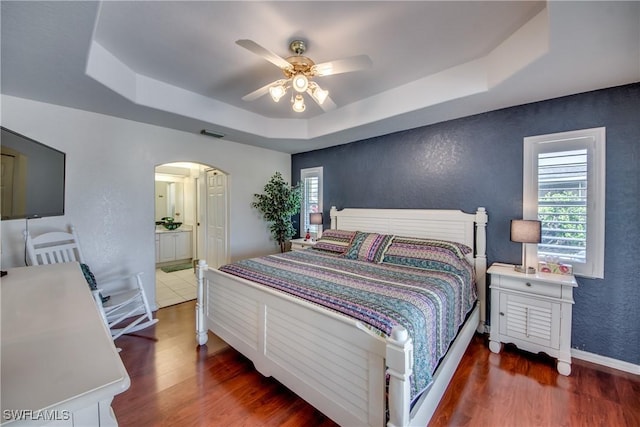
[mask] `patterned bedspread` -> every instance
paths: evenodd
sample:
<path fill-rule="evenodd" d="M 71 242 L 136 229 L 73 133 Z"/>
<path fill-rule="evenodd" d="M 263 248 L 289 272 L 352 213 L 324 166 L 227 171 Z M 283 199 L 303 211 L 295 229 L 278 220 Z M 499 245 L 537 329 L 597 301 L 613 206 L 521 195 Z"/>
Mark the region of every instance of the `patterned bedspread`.
<path fill-rule="evenodd" d="M 431 263 L 425 268 L 415 268 L 385 263 L 375 263 L 353 260 L 311 249 L 297 251 L 246 260 L 223 266 L 220 270 L 279 290 L 359 320 L 387 336 L 395 325 L 400 324 L 406 328 L 413 340 L 414 350 L 414 371 L 411 380 L 412 401 L 430 385 L 434 371 L 476 301 L 476 294 L 472 268 L 468 262 L 451 265 L 440 262 Z"/>

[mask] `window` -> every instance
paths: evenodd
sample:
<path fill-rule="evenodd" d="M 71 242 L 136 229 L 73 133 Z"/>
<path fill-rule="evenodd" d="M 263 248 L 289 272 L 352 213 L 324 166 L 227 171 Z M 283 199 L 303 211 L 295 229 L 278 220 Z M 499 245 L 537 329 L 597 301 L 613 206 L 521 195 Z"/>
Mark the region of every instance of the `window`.
<path fill-rule="evenodd" d="M 542 223 L 542 241 L 537 246 L 537 251 L 530 251 L 527 263 L 535 263 L 539 260 L 552 259 L 573 265 L 574 274 L 589 277 L 604 278 L 605 172 L 605 127 L 531 137 L 524 138 L 524 181 L 523 190 L 524 198 L 523 219 L 539 219 Z"/>
<path fill-rule="evenodd" d="M 309 213 L 323 212 L 322 205 L 322 191 L 323 167 L 317 167 L 315 168 L 301 169 L 301 184 L 303 188 L 300 227 L 300 235 L 305 236 L 307 228 L 312 233 L 317 234 L 321 225 L 313 225 L 309 223 Z"/>

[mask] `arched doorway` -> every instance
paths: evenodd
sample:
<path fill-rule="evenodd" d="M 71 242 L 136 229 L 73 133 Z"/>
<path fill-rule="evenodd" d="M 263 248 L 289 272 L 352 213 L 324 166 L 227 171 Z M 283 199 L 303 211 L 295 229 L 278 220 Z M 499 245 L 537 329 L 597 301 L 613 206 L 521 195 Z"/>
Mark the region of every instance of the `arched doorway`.
<path fill-rule="evenodd" d="M 227 174 L 217 168 L 194 162 L 174 162 L 158 165 L 155 170 L 156 272 L 156 301 L 159 308 L 194 299 L 196 295 L 195 280 L 193 274 L 193 260 L 204 259 L 209 266 L 216 267 L 229 261 L 228 197 Z M 174 230 L 168 230 L 166 224 L 172 220 L 173 224 L 182 223 Z"/>

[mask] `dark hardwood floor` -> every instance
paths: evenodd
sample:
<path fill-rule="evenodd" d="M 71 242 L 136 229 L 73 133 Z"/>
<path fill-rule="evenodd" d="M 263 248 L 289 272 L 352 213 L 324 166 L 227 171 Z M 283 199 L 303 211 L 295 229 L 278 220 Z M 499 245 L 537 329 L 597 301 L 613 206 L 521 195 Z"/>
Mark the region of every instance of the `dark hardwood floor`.
<path fill-rule="evenodd" d="M 194 301 L 158 310 L 159 323 L 135 336 L 123 336 L 115 342 L 123 350 L 120 354 L 131 378 L 130 390 L 115 397 L 112 405 L 120 426 L 331 426 L 335 424 L 272 378 L 264 378 L 254 370 L 251 362 L 213 336 L 206 346 L 197 347 L 195 342 Z M 640 377 L 574 359 L 572 375 L 566 378 L 556 373 L 554 360 L 542 355 L 531 355 L 508 345 L 499 355 L 489 352 L 485 336 L 475 335 L 457 371 L 430 424 L 438 426 L 640 426 Z"/>

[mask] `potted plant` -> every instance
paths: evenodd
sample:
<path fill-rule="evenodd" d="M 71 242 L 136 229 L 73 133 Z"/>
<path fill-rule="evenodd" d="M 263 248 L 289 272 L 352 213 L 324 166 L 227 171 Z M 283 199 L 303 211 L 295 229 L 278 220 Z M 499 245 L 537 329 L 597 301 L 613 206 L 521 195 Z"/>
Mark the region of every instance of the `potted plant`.
<path fill-rule="evenodd" d="M 299 212 L 301 207 L 302 190 L 300 185 L 292 186 L 285 182 L 280 172 L 276 172 L 267 183 L 264 188 L 264 194 L 254 194 L 255 201 L 252 203 L 252 207 L 256 208 L 262 213 L 265 220 L 271 223 L 270 228 L 272 236 L 279 244 L 281 252 L 285 252 L 286 248 L 286 242 L 294 236 L 296 232 L 293 226 L 291 217 Z"/>

